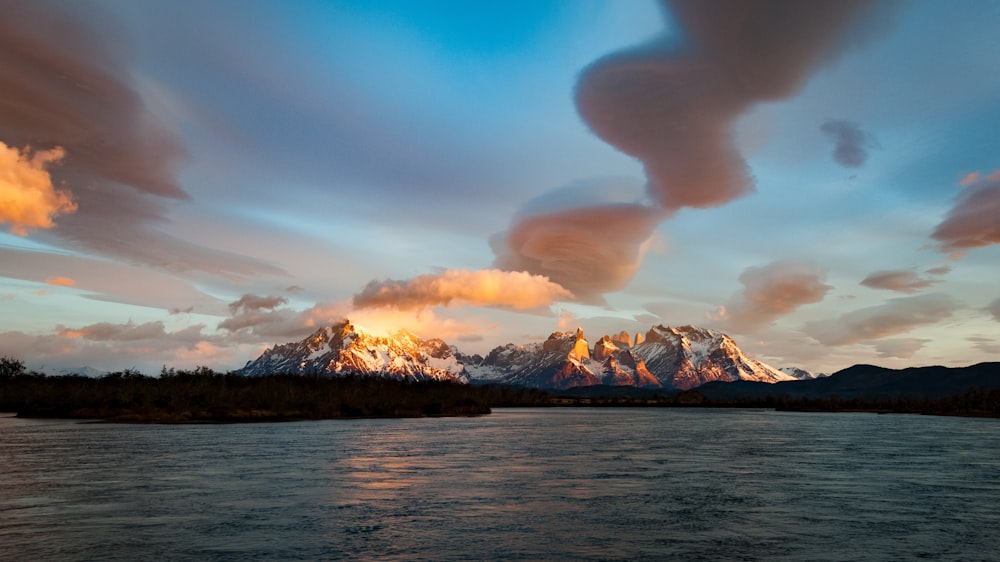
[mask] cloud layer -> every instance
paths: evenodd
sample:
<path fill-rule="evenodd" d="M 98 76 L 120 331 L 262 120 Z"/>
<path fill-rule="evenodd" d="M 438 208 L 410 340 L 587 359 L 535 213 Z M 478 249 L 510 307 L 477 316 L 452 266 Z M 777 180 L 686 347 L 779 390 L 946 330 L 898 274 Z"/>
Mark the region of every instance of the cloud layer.
<path fill-rule="evenodd" d="M 968 176 L 962 183 L 965 187 L 959 195 L 955 204 L 944 219 L 934 230 L 932 237 L 939 242 L 942 251 L 953 252 L 1000 243 L 1000 169 L 982 178 L 977 174 Z"/>
<path fill-rule="evenodd" d="M 362 291 L 354 295 L 353 303 L 356 308 L 389 307 L 404 310 L 438 306 L 448 306 L 454 302 L 477 306 L 506 307 L 521 310 L 548 307 L 556 301 L 573 299 L 573 295 L 565 288 L 543 276 L 516 271 L 495 270 L 447 270 L 441 273 L 422 275 L 406 281 L 387 280 L 370 282 Z"/>
<path fill-rule="evenodd" d="M 919 296 L 890 299 L 885 304 L 860 309 L 841 315 L 839 318 L 807 323 L 805 329 L 806 333 L 821 343 L 832 346 L 838 346 L 875 340 L 908 332 L 920 326 L 934 324 L 951 316 L 953 312 L 959 305 L 953 298 L 945 294 L 928 294 Z"/>
<path fill-rule="evenodd" d="M 822 300 L 831 287 L 825 283 L 826 274 L 824 270 L 811 262 L 801 261 L 778 261 L 759 267 L 749 267 L 738 278 L 745 288 L 734 296 L 721 310 L 721 319 L 731 329 L 738 332 L 752 332 L 771 324 L 778 319 L 793 312 L 802 305 L 818 302 Z"/>
<path fill-rule="evenodd" d="M 71 190 L 75 200 L 54 198 L 43 208 L 68 214 L 75 204 L 76 212 L 59 220 L 59 228 L 41 236 L 72 248 L 183 273 L 205 271 L 239 280 L 260 274 L 282 275 L 283 270 L 244 256 L 211 249 L 166 235 L 153 227 L 166 222 L 170 203 L 191 199 L 178 180 L 179 168 L 188 156 L 177 131 L 143 93 L 149 89 L 134 69 L 133 49 L 112 16 L 89 2 L 15 1 L 5 3 L 0 25 L 0 141 L 9 146 L 30 146 L 53 161 L 61 157 L 60 166 L 48 169 L 55 184 Z M 25 228 L 52 226 L 41 214 L 12 224 L 14 232 L 23 234 Z"/>
<path fill-rule="evenodd" d="M 55 188 L 47 168 L 63 159 L 65 152 L 60 146 L 49 150 L 42 150 L 32 153 L 27 147 L 22 151 L 15 147 L 9 147 L 0 140 L 0 223 L 8 223 L 10 232 L 20 236 L 27 236 L 28 229 L 47 229 L 55 226 L 53 220 L 55 216 L 74 212 L 78 208 L 70 193 Z"/>
<path fill-rule="evenodd" d="M 871 273 L 863 280 L 859 283 L 863 286 L 875 289 L 889 290 L 909 294 L 914 293 L 940 282 L 940 280 L 922 278 L 914 272 L 909 270 L 884 270 Z"/>

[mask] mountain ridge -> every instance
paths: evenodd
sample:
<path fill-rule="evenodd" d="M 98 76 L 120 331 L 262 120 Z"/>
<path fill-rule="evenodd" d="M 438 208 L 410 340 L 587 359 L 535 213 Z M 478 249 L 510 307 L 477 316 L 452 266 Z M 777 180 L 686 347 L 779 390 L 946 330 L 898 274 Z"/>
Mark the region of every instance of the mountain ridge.
<path fill-rule="evenodd" d="M 423 340 L 411 333 L 401 330 L 385 336 L 370 334 L 346 320 L 323 327 L 301 341 L 275 345 L 237 371 L 243 375 L 256 376 L 280 372 L 340 376 L 355 374 L 381 376 L 411 380 L 451 380 L 461 382 L 510 384 L 545 389 L 561 389 L 599 385 L 676 390 L 688 390 L 710 381 L 754 381 L 770 383 L 795 380 L 794 376 L 747 357 L 727 334 L 693 326 L 672 327 L 657 325 L 633 337 L 626 331 L 600 337 L 592 347 L 579 327 L 573 332 L 554 331 L 545 342 L 498 345 L 484 357 L 464 354 L 439 338 Z"/>

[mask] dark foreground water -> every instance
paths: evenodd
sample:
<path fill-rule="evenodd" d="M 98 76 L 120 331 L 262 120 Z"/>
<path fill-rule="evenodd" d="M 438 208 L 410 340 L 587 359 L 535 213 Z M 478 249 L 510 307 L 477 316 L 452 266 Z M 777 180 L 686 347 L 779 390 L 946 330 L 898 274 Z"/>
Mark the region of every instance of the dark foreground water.
<path fill-rule="evenodd" d="M 1000 420 L 859 414 L 805 414 L 750 410 L 602 409 L 511 409 L 480 418 L 361 420 L 242 425 L 120 425 L 0 418 L 0 560 L 665 560 L 1000 560 Z"/>

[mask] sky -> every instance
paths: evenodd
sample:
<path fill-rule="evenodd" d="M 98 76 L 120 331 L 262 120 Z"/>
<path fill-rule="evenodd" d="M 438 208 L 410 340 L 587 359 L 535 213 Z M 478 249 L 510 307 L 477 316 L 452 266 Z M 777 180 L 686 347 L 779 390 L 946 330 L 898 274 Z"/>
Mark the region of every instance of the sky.
<path fill-rule="evenodd" d="M 0 352 L 41 370 L 78 369 L 238 368 L 271 345 L 293 341 L 345 317 L 374 332 L 406 329 L 477 354 L 508 342 L 528 343 L 580 326 L 592 342 L 604 334 L 690 324 L 727 332 L 751 356 L 775 366 L 830 372 L 855 364 L 961 366 L 1000 357 L 1000 3 L 990 0 L 813 1 L 555 0 L 545 2 L 186 0 L 0 0 L 0 308 Z"/>

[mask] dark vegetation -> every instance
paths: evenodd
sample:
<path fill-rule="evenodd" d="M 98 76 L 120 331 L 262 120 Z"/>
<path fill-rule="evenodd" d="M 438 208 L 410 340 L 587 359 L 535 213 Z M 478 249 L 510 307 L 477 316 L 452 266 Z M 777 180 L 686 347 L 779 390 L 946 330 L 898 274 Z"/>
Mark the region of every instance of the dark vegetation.
<path fill-rule="evenodd" d="M 479 387 L 447 382 L 409 382 L 373 377 L 333 377 L 286 375 L 255 377 L 218 373 L 202 366 L 190 372 L 163 369 L 159 377 L 150 377 L 133 370 L 111 373 L 97 379 L 75 375 L 54 376 L 25 372 L 20 362 L 0 357 L 0 411 L 12 411 L 23 417 L 75 418 L 131 422 L 238 422 L 370 417 L 460 416 L 489 414 L 491 406 L 535 404 L 544 400 L 545 394 L 534 390 L 505 387 Z"/>
<path fill-rule="evenodd" d="M 466 385 L 448 382 L 411 382 L 368 376 L 273 375 L 257 377 L 218 373 L 204 366 L 188 372 L 164 368 L 158 377 L 150 377 L 133 370 L 111 373 L 97 379 L 75 375 L 51 376 L 24 371 L 23 362 L 0 356 L 0 411 L 12 411 L 21 416 L 93 419 L 129 422 L 238 422 L 370 417 L 402 417 L 483 415 L 495 407 L 540 406 L 753 408 L 767 408 L 786 411 L 865 412 L 1000 417 L 1000 363 L 985 363 L 958 369 L 933 367 L 893 370 L 864 365 L 854 366 L 824 379 L 773 384 L 745 382 L 711 383 L 686 392 L 603 386 L 577 388 L 556 392 L 505 385 Z"/>

